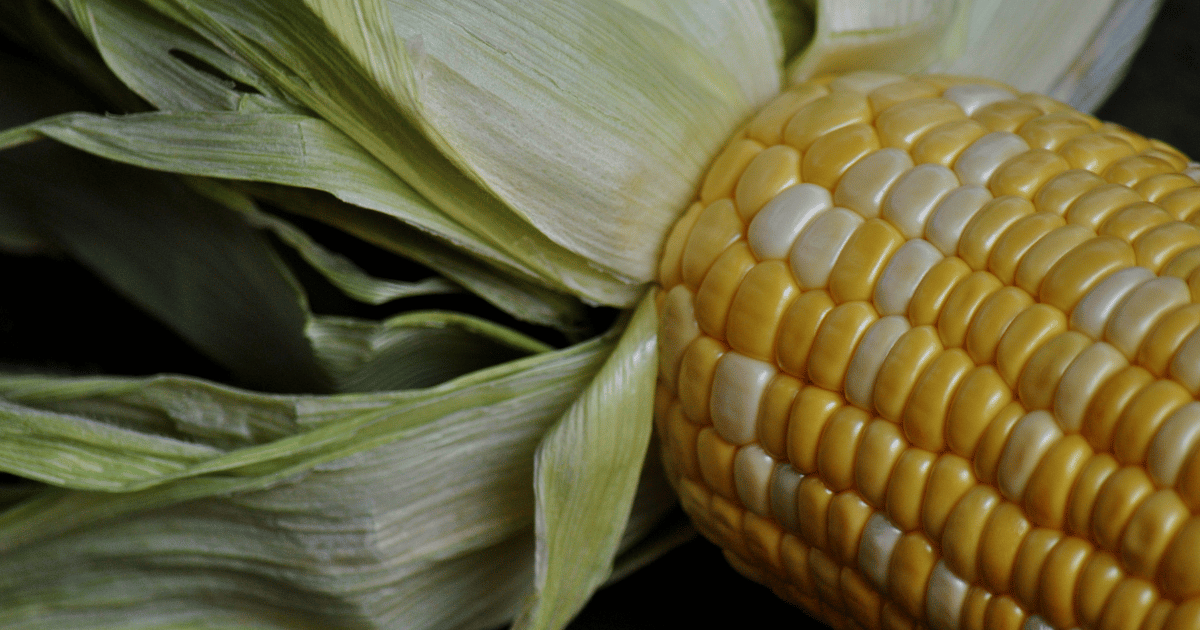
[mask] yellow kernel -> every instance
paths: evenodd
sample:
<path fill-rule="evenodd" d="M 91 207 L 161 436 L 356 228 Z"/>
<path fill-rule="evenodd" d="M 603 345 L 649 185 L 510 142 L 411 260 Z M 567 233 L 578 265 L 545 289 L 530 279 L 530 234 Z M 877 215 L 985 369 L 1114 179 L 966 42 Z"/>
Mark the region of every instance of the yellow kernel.
<path fill-rule="evenodd" d="M 787 461 L 787 433 L 792 404 L 802 386 L 801 382 L 792 376 L 779 372 L 766 387 L 760 406 L 760 413 L 757 423 L 759 444 L 769 454 L 777 460 Z"/>
<path fill-rule="evenodd" d="M 1054 230 L 1041 239 L 1023 256 L 1014 276 L 1014 283 L 1032 295 L 1038 295 L 1043 281 L 1055 264 L 1071 251 L 1096 236 L 1094 232 L 1082 226 L 1074 225 L 1065 225 Z"/>
<path fill-rule="evenodd" d="M 806 82 L 784 91 L 756 114 L 747 127 L 747 133 L 751 138 L 769 146 L 780 144 L 783 140 L 784 129 L 796 112 L 809 103 L 828 93 L 826 87 Z"/>
<path fill-rule="evenodd" d="M 747 272 L 733 297 L 728 316 L 727 337 L 731 347 L 748 356 L 765 361 L 773 361 L 777 331 L 781 320 L 791 302 L 801 292 L 793 280 L 789 267 L 782 261 L 773 260 L 759 263 Z"/>
<path fill-rule="evenodd" d="M 979 109 L 972 114 L 972 118 L 976 120 L 992 131 L 999 131 L 1014 132 L 1027 122 L 1043 115 L 1043 111 L 1035 105 L 1017 100 L 1003 100 L 988 105 Z"/>
<path fill-rule="evenodd" d="M 1133 154 L 1137 151 L 1124 139 L 1118 136 L 1100 131 L 1076 137 L 1066 142 L 1058 150 L 1059 154 L 1063 156 L 1073 168 L 1079 168 L 1088 170 L 1098 174 L 1103 173 L 1109 165 L 1119 159 Z"/>
<path fill-rule="evenodd" d="M 869 103 L 864 95 L 848 91 L 836 91 L 817 98 L 800 108 L 791 118 L 784 131 L 784 141 L 796 149 L 807 152 L 812 144 L 818 139 L 827 135 L 834 131 L 855 124 L 868 123 L 874 118 Z"/>
<path fill-rule="evenodd" d="M 1012 284 L 1016 269 L 1025 253 L 1041 239 L 1053 230 L 1065 224 L 1065 220 L 1060 216 L 1052 212 L 1041 211 L 1021 217 L 1007 228 L 996 242 L 988 258 L 986 268 L 996 275 L 1004 284 Z"/>
<path fill-rule="evenodd" d="M 1059 174 L 1044 184 L 1034 197 L 1035 206 L 1039 211 L 1050 212 L 1060 215 L 1065 215 L 1068 209 L 1078 198 L 1096 187 L 1107 184 L 1104 179 L 1092 172 L 1081 169 L 1072 169 Z"/>
<path fill-rule="evenodd" d="M 1191 220 L 1200 208 L 1200 186 L 1193 186 L 1177 190 L 1161 197 L 1156 201 L 1160 206 L 1178 220 Z"/>
<path fill-rule="evenodd" d="M 831 418 L 845 403 L 841 396 L 833 392 L 816 387 L 806 386 L 799 391 L 792 405 L 787 432 L 787 459 L 799 473 L 808 474 L 816 471 L 819 445 L 822 434 Z"/>
<path fill-rule="evenodd" d="M 1084 567 L 1076 587 L 1076 612 L 1083 627 L 1094 628 L 1101 620 L 1104 606 L 1124 575 L 1115 557 L 1110 553 L 1098 551 L 1091 555 Z"/>
<path fill-rule="evenodd" d="M 990 630 L 1023 630 L 1025 622 L 1026 615 L 1017 602 L 1007 595 L 991 597 L 985 616 L 984 626 Z"/>
<path fill-rule="evenodd" d="M 834 495 L 815 475 L 806 475 L 799 484 L 796 497 L 797 503 L 797 510 L 800 515 L 800 535 L 803 540 L 816 550 L 828 548 L 827 527 L 827 521 L 830 503 Z"/>
<path fill-rule="evenodd" d="M 1124 240 L 1131 241 L 1155 227 L 1173 221 L 1173 217 L 1156 205 L 1148 202 L 1139 202 L 1123 207 L 1106 219 L 1097 233 L 1115 236 Z"/>
<path fill-rule="evenodd" d="M 903 80 L 880 86 L 871 91 L 868 95 L 868 99 L 874 111 L 882 112 L 901 102 L 917 99 L 938 97 L 940 91 L 931 85 L 917 81 L 909 80 Z"/>
<path fill-rule="evenodd" d="M 938 319 L 937 328 L 943 343 L 947 348 L 963 347 L 966 338 L 967 330 L 976 312 L 984 301 L 1003 287 L 1002 282 L 989 272 L 978 270 L 960 281 L 949 295 Z"/>
<path fill-rule="evenodd" d="M 1200 556 L 1200 517 L 1191 516 L 1174 536 L 1160 562 L 1156 581 L 1165 596 L 1178 600 L 1200 596 L 1200 563 L 1195 562 Z"/>
<path fill-rule="evenodd" d="M 1153 483 L 1141 467 L 1124 467 L 1114 472 L 1106 479 L 1097 496 L 1091 517 L 1092 533 L 1097 545 L 1105 549 L 1117 549 L 1125 529 L 1136 509 L 1154 490 Z"/>
<path fill-rule="evenodd" d="M 850 209 L 867 218 L 878 216 L 885 197 L 895 182 L 907 171 L 913 167 L 913 162 L 906 152 L 893 148 L 886 148 L 874 152 L 862 158 L 849 168 L 839 182 L 833 196 L 833 201 L 836 205 Z"/>
<path fill-rule="evenodd" d="M 660 314 L 662 324 L 659 335 L 659 373 L 661 381 L 673 390 L 678 388 L 678 376 L 683 355 L 687 348 L 700 333 L 695 317 L 692 294 L 685 286 L 677 285 L 668 292 L 660 293 L 664 298 Z"/>
<path fill-rule="evenodd" d="M 1092 554 L 1094 548 L 1087 542 L 1078 538 L 1064 537 L 1056 544 L 1047 557 L 1039 577 L 1039 609 L 1052 626 L 1060 628 L 1073 628 L 1079 626 L 1075 613 L 1075 591 L 1084 566 Z"/>
<path fill-rule="evenodd" d="M 917 380 L 927 367 L 944 349 L 935 329 L 929 325 L 911 328 L 901 336 L 888 354 L 881 366 L 874 390 L 874 407 L 882 417 L 893 422 L 899 422 L 910 394 Z"/>
<path fill-rule="evenodd" d="M 713 264 L 700 286 L 695 299 L 695 310 L 698 324 L 703 331 L 717 339 L 724 339 L 726 330 L 726 321 L 734 296 L 746 274 L 756 265 L 753 255 L 744 241 L 738 241 L 729 247 Z"/>
<path fill-rule="evenodd" d="M 1075 331 L 1068 331 L 1048 341 L 1034 353 L 1021 373 L 1017 388 L 1018 396 L 1027 409 L 1052 409 L 1053 396 L 1068 365 L 1093 341 L 1084 335 Z"/>
<path fill-rule="evenodd" d="M 1195 225 L 1171 220 L 1170 222 L 1162 222 L 1140 233 L 1132 243 L 1138 265 L 1148 268 L 1157 273 L 1177 256 L 1184 251 L 1200 244 L 1200 230 Z M 1159 212 L 1166 213 L 1159 208 Z"/>
<path fill-rule="evenodd" d="M 1025 410 L 1018 401 L 1014 400 L 1004 407 L 988 425 L 978 443 L 973 460 L 976 474 L 980 481 L 995 485 L 997 481 L 996 475 L 1004 448 L 1013 429 L 1025 414 Z"/>
<path fill-rule="evenodd" d="M 1026 514 L 1035 525 L 1061 530 L 1066 519 L 1069 495 L 1075 481 L 1094 452 L 1084 438 L 1076 434 L 1066 436 L 1050 447 L 1030 477 L 1025 489 L 1023 501 Z"/>
<path fill-rule="evenodd" d="M 964 351 L 954 348 L 940 354 L 921 375 L 914 386 L 902 417 L 902 424 L 906 436 L 912 444 L 933 451 L 941 451 L 944 447 L 945 420 L 950 402 L 958 385 L 974 365 Z"/>
<path fill-rule="evenodd" d="M 876 120 L 883 146 L 902 148 L 906 150 L 913 146 L 928 131 L 945 123 L 966 119 L 965 115 L 956 103 L 939 98 L 925 98 L 908 100 L 897 104 L 880 113 Z"/>
<path fill-rule="evenodd" d="M 979 270 L 985 269 L 992 250 L 1008 228 L 1022 218 L 1034 214 L 1034 205 L 1024 198 L 1008 196 L 994 198 L 983 206 L 981 210 L 966 224 L 958 245 L 958 254 L 972 269 Z"/>
<path fill-rule="evenodd" d="M 1139 348 L 1137 359 L 1138 364 L 1160 377 L 1165 376 L 1172 359 L 1187 337 L 1200 326 L 1200 304 L 1188 304 L 1169 313 L 1160 320 L 1145 338 Z"/>
<path fill-rule="evenodd" d="M 784 314 L 779 325 L 775 352 L 780 369 L 798 378 L 807 379 L 808 374 L 807 369 L 811 347 L 825 317 L 834 307 L 834 303 L 827 292 L 823 290 L 805 291 L 794 299 Z"/>
<path fill-rule="evenodd" d="M 885 497 L 891 473 L 907 444 L 899 428 L 891 422 L 876 420 L 869 424 L 859 445 L 854 466 L 855 474 L 855 484 L 865 500 L 875 507 L 882 508 L 885 504 Z"/>
<path fill-rule="evenodd" d="M 1008 327 L 1020 313 L 1033 304 L 1033 298 L 1027 293 L 1014 286 L 1005 286 L 987 295 L 970 320 L 963 345 L 972 359 L 978 364 L 986 365 L 994 363 L 997 345 Z"/>
<path fill-rule="evenodd" d="M 831 499 L 827 516 L 828 522 L 827 530 L 829 551 L 836 561 L 845 566 L 857 565 L 857 552 L 860 545 L 862 533 L 868 519 L 874 510 L 852 491 L 838 493 Z"/>
<path fill-rule="evenodd" d="M 699 216 L 704 208 L 699 202 L 694 202 L 672 228 L 664 245 L 658 272 L 659 285 L 666 289 L 670 289 L 682 282 L 682 260 L 684 248 Z"/>
<path fill-rule="evenodd" d="M 1178 253 L 1159 271 L 1159 275 L 1168 276 L 1172 276 L 1187 279 L 1196 269 L 1200 268 L 1200 245 L 1189 247 Z"/>
<path fill-rule="evenodd" d="M 717 363 L 726 350 L 724 345 L 710 337 L 700 336 L 691 343 L 684 352 L 680 365 L 679 381 L 679 398 L 684 412 L 690 421 L 700 425 L 705 425 L 711 423 L 709 405 L 714 375 Z"/>
<path fill-rule="evenodd" d="M 1087 409 L 1106 382 L 1129 365 L 1128 360 L 1119 350 L 1110 344 L 1101 342 L 1092 344 L 1083 350 L 1070 364 L 1064 374 L 1054 395 L 1053 411 L 1059 424 L 1068 432 L 1076 432 L 1081 429 Z"/>
<path fill-rule="evenodd" d="M 1111 122 L 1103 122 L 1097 128 L 1097 132 L 1106 134 L 1123 139 L 1136 151 L 1141 152 L 1151 147 L 1150 142 L 1144 137 L 1139 134 L 1133 132 L 1121 125 Z"/>
<path fill-rule="evenodd" d="M 978 549 L 978 566 L 979 576 L 986 587 L 998 593 L 1010 592 L 1012 575 L 1018 553 L 1032 526 L 1015 504 L 1001 500 L 996 507 L 992 509 L 981 534 Z M 987 486 L 979 486 L 980 491 L 998 498 L 998 492 Z"/>
<path fill-rule="evenodd" d="M 1154 586 L 1145 580 L 1127 577 L 1117 585 L 1104 608 L 1097 626 L 1098 630 L 1121 630 L 1125 628 L 1139 628 L 1152 607 L 1158 599 Z"/>
<path fill-rule="evenodd" d="M 697 438 L 697 449 L 700 472 L 705 484 L 716 493 L 733 502 L 738 502 L 733 471 L 735 457 L 737 448 L 720 437 L 712 427 L 707 427 L 701 430 Z"/>
<path fill-rule="evenodd" d="M 701 186 L 700 193 L 700 201 L 703 205 L 707 206 L 717 200 L 732 197 L 734 188 L 743 172 L 753 159 L 764 149 L 763 145 L 752 140 L 742 139 L 733 142 L 727 146 L 712 164 Z"/>
<path fill-rule="evenodd" d="M 1119 270 L 1136 264 L 1134 250 L 1126 241 L 1110 236 L 1098 236 L 1079 243 L 1060 257 L 1045 274 L 1038 289 L 1039 300 L 1066 312 L 1072 312 L 1083 297 L 1104 279 Z"/>
<path fill-rule="evenodd" d="M 1038 584 L 1040 575 L 1046 559 L 1050 552 L 1063 536 L 1060 531 L 1041 528 L 1034 528 L 1025 537 L 1017 555 L 1011 578 L 1013 593 L 1021 604 L 1028 609 L 1034 608 L 1038 600 Z"/>
<path fill-rule="evenodd" d="M 938 558 L 928 539 L 919 533 L 911 532 L 902 536 L 897 543 L 893 553 L 888 573 L 888 591 L 892 597 L 908 615 L 914 618 L 923 618 L 925 609 L 927 588 L 929 577 Z"/>
<path fill-rule="evenodd" d="M 1120 558 L 1132 574 L 1152 580 L 1158 572 L 1159 564 L 1169 544 L 1191 516 L 1190 511 L 1173 489 L 1163 489 L 1153 493 L 1137 508 L 1125 529 L 1120 546 Z"/>
<path fill-rule="evenodd" d="M 1061 157 L 1050 151 L 1042 149 L 1032 149 L 1007 161 L 994 173 L 989 181 L 988 186 L 994 195 L 1013 195 L 1031 200 L 1047 181 L 1070 169 L 1070 165 Z"/>
<path fill-rule="evenodd" d="M 955 505 L 973 487 L 977 486 L 971 463 L 964 458 L 946 452 L 940 456 L 934 464 L 925 491 L 925 496 L 922 503 L 922 524 L 925 532 L 932 540 L 941 540 L 946 521 Z"/>
<path fill-rule="evenodd" d="M 919 283 L 910 302 L 908 316 L 914 327 L 936 323 L 942 307 L 950 293 L 960 280 L 971 273 L 971 268 L 959 258 L 951 257 L 936 263 Z"/>
<path fill-rule="evenodd" d="M 698 436 L 702 428 L 687 420 L 679 405 L 675 405 L 666 416 L 664 429 L 658 433 L 662 438 L 664 451 L 671 456 L 663 459 L 667 462 L 673 462 L 678 468 L 678 475 L 697 482 L 702 480 L 699 464 L 697 448 Z"/>
<path fill-rule="evenodd" d="M 1155 380 L 1142 389 L 1127 405 L 1117 422 L 1113 437 L 1113 453 L 1122 464 L 1133 464 L 1143 462 L 1151 441 L 1158 429 L 1174 411 L 1193 400 L 1192 396 L 1185 388 L 1171 380 Z"/>
<path fill-rule="evenodd" d="M 855 162 L 881 147 L 874 126 L 862 123 L 855 123 L 832 131 L 816 139 L 805 152 L 801 169 L 804 174 L 805 181 L 833 190 L 841 177 Z"/>
<path fill-rule="evenodd" d="M 783 532 L 775 523 L 752 512 L 746 512 L 743 516 L 743 535 L 749 559 L 756 565 L 775 575 L 782 575 L 784 571 L 781 556 L 781 547 L 783 536 Z"/>
<path fill-rule="evenodd" d="M 987 428 L 998 415 L 1012 400 L 1012 393 L 992 365 L 980 365 L 969 371 L 956 390 L 946 418 L 946 442 L 951 451 L 968 459 L 972 457 L 979 442 Z"/>
<path fill-rule="evenodd" d="M 996 368 L 1009 386 L 1015 388 L 1021 375 L 1034 352 L 1051 339 L 1067 330 L 1067 320 L 1062 311 L 1047 304 L 1034 304 L 1020 313 L 1006 329 L 997 346 L 996 353 Z"/>
<path fill-rule="evenodd" d="M 978 122 L 968 118 L 962 118 L 957 120 L 951 120 L 930 129 L 912 146 L 911 152 L 915 163 L 934 163 L 947 167 L 951 167 L 963 151 L 977 140 L 987 134 L 989 130 Z"/>
<path fill-rule="evenodd" d="M 909 531 L 917 529 L 921 523 L 922 502 L 929 477 L 932 471 L 936 456 L 931 452 L 915 448 L 909 448 L 902 453 L 893 470 L 886 494 L 886 511 L 890 519 L 902 530 Z"/>
<path fill-rule="evenodd" d="M 851 405 L 845 405 L 840 408 L 830 417 L 820 438 L 817 453 L 817 471 L 827 487 L 834 492 L 840 492 L 853 487 L 855 476 L 854 464 L 856 451 L 870 418 L 866 412 Z"/>
<path fill-rule="evenodd" d="M 1153 175 L 1142 180 L 1134 187 L 1136 192 L 1142 196 L 1148 201 L 1153 202 L 1166 195 L 1181 189 L 1196 186 L 1196 181 L 1180 173 L 1171 172 Z"/>
<path fill-rule="evenodd" d="M 864 627 L 873 628 L 879 627 L 883 601 L 881 595 L 874 590 L 861 576 L 848 567 L 843 567 L 840 574 L 841 578 L 840 583 L 843 597 L 847 604 L 847 610 L 853 619 Z"/>
<path fill-rule="evenodd" d="M 1131 365 L 1118 372 L 1104 383 L 1086 409 L 1081 432 L 1097 451 L 1111 451 L 1113 444 L 1113 436 L 1119 419 L 1130 401 L 1146 386 L 1154 380 L 1153 375 L 1141 366 Z"/>
<path fill-rule="evenodd" d="M 1075 112 L 1057 112 L 1040 116 L 1024 123 L 1016 132 L 1024 138 L 1031 146 L 1049 150 L 1056 150 L 1068 140 L 1093 131 L 1094 127 Z"/>
<path fill-rule="evenodd" d="M 744 228 L 731 201 L 724 199 L 707 206 L 701 211 L 688 235 L 683 249 L 681 267 L 682 279 L 694 292 L 703 280 L 714 262 L 729 246 L 741 238 Z"/>
<path fill-rule="evenodd" d="M 815 385 L 837 391 L 843 388 L 846 373 L 849 363 L 858 344 L 867 329 L 878 317 L 872 306 L 864 302 L 850 302 L 834 307 L 823 319 L 813 342 L 808 364 L 808 376 Z"/>
<path fill-rule="evenodd" d="M 994 542 L 984 538 L 984 531 L 995 509 L 1001 504 L 1001 500 L 995 490 L 986 485 L 979 484 L 971 488 L 953 508 L 948 517 L 940 540 L 942 553 L 947 565 L 951 567 L 958 576 L 969 583 L 977 583 L 980 564 L 980 556 L 983 552 L 981 543 L 990 546 Z"/>
<path fill-rule="evenodd" d="M 1187 630 L 1200 627 L 1200 599 L 1191 599 L 1180 604 L 1174 608 L 1168 616 L 1164 623 L 1163 630 Z"/>
<path fill-rule="evenodd" d="M 1104 170 L 1103 175 L 1108 181 L 1133 188 L 1142 181 L 1155 175 L 1176 172 L 1177 168 L 1168 160 L 1150 155 L 1141 154 L 1129 156 L 1115 160 Z"/>
<path fill-rule="evenodd" d="M 774 145 L 758 153 L 747 166 L 737 182 L 735 192 L 735 202 L 739 215 L 744 223 L 748 224 L 762 207 L 782 190 L 800 182 L 801 155 L 797 150 L 787 145 Z"/>
<path fill-rule="evenodd" d="M 903 236 L 885 220 L 876 217 L 868 219 L 853 233 L 833 267 L 829 280 L 830 293 L 835 302 L 870 301 L 877 282 L 891 256 L 905 241 Z"/>

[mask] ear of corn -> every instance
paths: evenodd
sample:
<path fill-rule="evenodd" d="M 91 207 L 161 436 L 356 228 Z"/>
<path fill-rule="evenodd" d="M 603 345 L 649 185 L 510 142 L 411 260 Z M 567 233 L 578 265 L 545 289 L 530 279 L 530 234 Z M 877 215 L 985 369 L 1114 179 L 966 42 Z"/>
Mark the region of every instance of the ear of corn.
<path fill-rule="evenodd" d="M 661 358 L 657 423 L 669 475 L 701 532 L 721 545 L 733 566 L 838 628 L 1196 628 L 1200 621 L 1200 374 L 1200 171 L 1176 150 L 1037 95 L 1019 93 L 1001 84 L 948 77 L 856 74 L 794 86 L 739 132 L 714 162 L 699 195 L 666 242 L 660 270 Z"/>

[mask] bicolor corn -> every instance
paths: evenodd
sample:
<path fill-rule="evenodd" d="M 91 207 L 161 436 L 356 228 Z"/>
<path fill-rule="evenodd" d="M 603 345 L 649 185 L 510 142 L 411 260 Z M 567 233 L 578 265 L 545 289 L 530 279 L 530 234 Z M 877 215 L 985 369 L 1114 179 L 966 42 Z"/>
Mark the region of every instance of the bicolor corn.
<path fill-rule="evenodd" d="M 1200 284 L 1200 170 L 1174 149 L 1046 98 L 982 80 L 860 73 L 804 83 L 780 95 L 737 133 L 711 166 L 697 197 L 665 242 L 659 276 L 660 374 L 655 416 L 669 476 L 700 532 L 723 547 L 732 566 L 837 628 L 1200 628 Z"/>

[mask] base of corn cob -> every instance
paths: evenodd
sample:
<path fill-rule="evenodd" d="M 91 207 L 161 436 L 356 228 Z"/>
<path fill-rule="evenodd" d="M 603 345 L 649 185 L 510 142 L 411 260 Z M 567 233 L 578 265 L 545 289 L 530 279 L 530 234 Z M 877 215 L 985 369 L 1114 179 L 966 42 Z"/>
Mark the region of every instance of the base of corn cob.
<path fill-rule="evenodd" d="M 666 243 L 660 271 L 661 367 L 656 419 L 669 475 L 699 530 L 722 546 L 734 567 L 835 626 L 878 628 L 1200 627 L 1200 426 L 1200 190 L 1197 171 L 1178 151 L 1050 100 L 977 79 L 861 73 L 800 84 L 777 98 L 730 141 Z"/>

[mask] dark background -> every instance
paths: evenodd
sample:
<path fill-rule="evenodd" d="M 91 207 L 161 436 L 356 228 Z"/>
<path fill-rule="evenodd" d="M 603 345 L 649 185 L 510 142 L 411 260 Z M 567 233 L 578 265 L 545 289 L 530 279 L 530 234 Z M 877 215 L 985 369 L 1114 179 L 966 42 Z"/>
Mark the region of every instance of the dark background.
<path fill-rule="evenodd" d="M 0 256 L 0 369 L 22 368 L 49 371 L 139 374 L 161 371 L 184 372 L 217 379 L 226 376 L 220 368 L 196 355 L 166 329 L 141 314 L 72 261 L 57 258 Z M 736 627 L 767 622 L 802 627 L 813 622 L 796 609 L 776 599 L 769 591 L 742 578 L 726 565 L 718 549 L 703 540 L 693 540 L 611 587 L 601 590 L 571 626 L 572 630 L 630 630 L 656 628 L 703 628 Z M 1122 86 L 1097 114 L 1103 119 L 1116 121 L 1138 132 L 1170 142 L 1188 155 L 1200 155 L 1200 73 L 1195 40 L 1200 24 L 1200 3 L 1195 0 L 1167 0 Z M 136 352 L 128 351 L 135 338 L 141 344 Z"/>
<path fill-rule="evenodd" d="M 729 568 L 716 548 L 704 540 L 692 541 L 628 578 L 599 592 L 570 628 L 574 630 L 627 630 L 661 628 L 740 628 L 764 623 L 787 624 L 791 627 L 820 626 L 797 609 L 780 602 L 769 590 L 751 583 Z M 1146 136 L 1163 139 L 1190 156 L 1200 156 L 1200 61 L 1196 44 L 1200 30 L 1200 3 L 1195 0 L 1167 0 L 1121 86 L 1096 114 L 1101 119 L 1116 122 Z"/>

